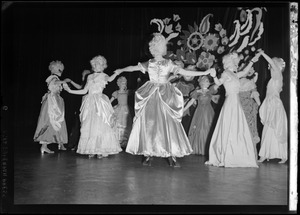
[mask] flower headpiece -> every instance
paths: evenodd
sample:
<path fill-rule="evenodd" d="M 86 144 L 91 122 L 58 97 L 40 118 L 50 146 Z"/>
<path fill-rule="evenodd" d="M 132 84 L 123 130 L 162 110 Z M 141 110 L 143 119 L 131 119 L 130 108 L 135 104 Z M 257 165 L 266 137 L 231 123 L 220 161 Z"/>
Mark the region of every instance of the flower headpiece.
<path fill-rule="evenodd" d="M 64 66 L 62 62 L 57 60 L 58 61 L 52 61 L 49 65 L 49 67 L 48 67 L 52 74 L 54 74 L 58 72 L 62 72 L 64 70 Z"/>

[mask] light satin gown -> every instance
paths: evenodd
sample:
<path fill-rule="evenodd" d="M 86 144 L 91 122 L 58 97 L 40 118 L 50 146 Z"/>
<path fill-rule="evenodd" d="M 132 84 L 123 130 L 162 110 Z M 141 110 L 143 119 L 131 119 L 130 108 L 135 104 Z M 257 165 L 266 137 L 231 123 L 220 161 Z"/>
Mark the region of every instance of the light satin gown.
<path fill-rule="evenodd" d="M 226 98 L 223 105 L 214 131 L 210 142 L 209 155 L 209 160 L 205 164 L 222 167 L 258 167 L 256 160 L 254 147 L 250 130 L 243 110 L 239 98 L 239 92 L 240 84 L 239 79 L 235 73 L 228 71 L 222 72 L 222 78 L 227 76 L 227 80 L 223 84 L 226 91 Z"/>
<path fill-rule="evenodd" d="M 280 98 L 280 93 L 282 90 L 282 86 L 283 84 L 281 80 L 275 80 L 271 78 L 267 86 L 267 91 L 266 96 L 259 110 L 259 112 L 262 124 L 264 125 L 262 133 L 261 147 L 259 152 L 259 156 L 264 157 L 268 159 L 272 159 L 276 158 L 281 159 L 288 159 L 288 142 L 288 126 L 286 113 L 284 107 Z"/>
<path fill-rule="evenodd" d="M 146 66 L 139 63 L 141 69 L 145 71 L 147 69 L 150 80 L 138 89 L 135 94 L 135 116 L 132 129 L 127 146 L 126 152 L 136 155 L 163 157 L 168 157 L 172 156 L 177 157 L 182 157 L 192 153 L 192 149 L 187 136 L 181 123 L 184 105 L 183 96 L 179 89 L 178 89 L 168 82 L 168 79 L 171 73 L 176 73 L 179 68 L 171 60 L 155 61 L 151 59 Z"/>
<path fill-rule="evenodd" d="M 117 132 L 113 129 L 115 125 L 114 115 L 114 111 L 109 99 L 106 95 L 102 93 L 107 83 L 108 74 L 103 73 L 95 73 L 88 76 L 87 84 L 88 94 L 84 96 L 81 107 L 80 111 L 80 119 L 81 123 L 80 134 L 81 132 L 80 139 L 78 145 L 77 153 L 82 154 L 100 154 L 105 155 L 116 154 L 122 151 L 117 138 Z"/>
<path fill-rule="evenodd" d="M 55 143 L 64 144 L 68 142 L 67 129 L 65 119 L 65 106 L 63 98 L 59 95 L 62 89 L 61 83 L 59 82 L 59 78 L 55 75 L 51 75 L 46 80 L 48 87 L 48 92 L 44 95 L 42 100 L 42 104 L 36 130 L 33 138 L 36 143 L 40 141 L 48 143 Z"/>

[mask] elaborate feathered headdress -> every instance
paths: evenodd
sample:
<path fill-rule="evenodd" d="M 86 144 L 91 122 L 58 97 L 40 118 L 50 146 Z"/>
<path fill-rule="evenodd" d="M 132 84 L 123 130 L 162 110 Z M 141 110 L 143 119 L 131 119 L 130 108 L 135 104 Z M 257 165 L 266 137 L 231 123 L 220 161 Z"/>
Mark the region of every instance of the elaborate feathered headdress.
<path fill-rule="evenodd" d="M 158 25 L 158 32 L 155 33 L 155 37 L 156 36 L 160 35 L 164 37 L 166 43 L 173 38 L 177 37 L 181 31 L 181 26 L 179 22 L 177 24 L 173 30 L 173 26 L 177 23 L 174 22 L 176 22 L 180 20 L 180 18 L 179 16 L 174 14 L 172 20 L 174 23 L 170 22 L 171 20 L 171 18 L 159 19 L 155 18 L 150 21 L 150 24 L 154 23 Z"/>

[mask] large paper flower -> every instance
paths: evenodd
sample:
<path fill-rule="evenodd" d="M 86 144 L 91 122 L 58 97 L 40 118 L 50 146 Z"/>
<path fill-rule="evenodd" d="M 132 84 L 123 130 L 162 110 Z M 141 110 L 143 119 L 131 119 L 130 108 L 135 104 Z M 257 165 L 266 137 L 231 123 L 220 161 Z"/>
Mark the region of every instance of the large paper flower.
<path fill-rule="evenodd" d="M 209 69 L 213 64 L 215 60 L 215 56 L 211 54 L 208 52 L 202 52 L 199 57 L 196 66 L 201 69 Z"/>
<path fill-rule="evenodd" d="M 189 25 L 189 27 L 188 25 L 189 31 L 183 30 L 184 35 L 182 35 L 179 37 L 183 40 L 181 40 L 181 44 L 183 44 L 183 47 L 185 51 L 189 50 L 194 51 L 198 50 L 202 45 L 203 43 L 203 38 L 202 34 L 198 32 L 198 27 L 195 22 L 193 27 Z"/>
<path fill-rule="evenodd" d="M 214 34 L 208 34 L 205 38 L 203 44 L 203 48 L 207 51 L 213 51 L 218 47 L 219 39 L 218 35 Z"/>
<path fill-rule="evenodd" d="M 187 45 L 189 48 L 190 49 L 194 51 L 198 50 L 202 45 L 203 43 L 203 36 L 198 32 L 194 32 L 188 37 L 187 41 Z"/>

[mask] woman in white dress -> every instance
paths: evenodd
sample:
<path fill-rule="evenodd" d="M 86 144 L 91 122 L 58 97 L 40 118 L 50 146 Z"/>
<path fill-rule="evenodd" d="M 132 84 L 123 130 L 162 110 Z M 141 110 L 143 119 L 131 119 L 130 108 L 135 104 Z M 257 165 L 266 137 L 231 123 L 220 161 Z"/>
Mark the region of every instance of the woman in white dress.
<path fill-rule="evenodd" d="M 220 113 L 210 142 L 209 151 L 209 159 L 205 164 L 221 167 L 258 167 L 250 130 L 243 110 L 239 98 L 240 78 L 247 75 L 249 70 L 253 64 L 258 60 L 259 54 L 256 55 L 242 72 L 237 72 L 238 69 L 239 57 L 235 52 L 228 54 L 223 57 L 223 63 L 224 71 L 219 80 L 215 75 L 214 79 L 215 83 L 219 85 L 223 84 L 226 91 L 226 97 Z"/>
<path fill-rule="evenodd" d="M 81 124 L 80 133 L 80 139 L 78 144 L 77 153 L 82 154 L 87 154 L 90 158 L 96 155 L 99 159 L 112 154 L 116 154 L 122 151 L 117 138 L 117 132 L 113 129 L 115 121 L 114 111 L 109 99 L 106 95 L 102 93 L 107 83 L 112 81 L 116 78 L 117 74 L 115 74 L 109 77 L 103 70 L 107 67 L 107 60 L 102 56 L 100 55 L 95 57 L 91 61 L 91 65 L 94 72 L 88 76 L 87 83 L 83 89 L 79 90 L 71 90 L 66 83 L 64 86 L 65 90 L 72 94 L 83 95 L 88 94 L 83 99 L 80 111 L 80 118 Z"/>
<path fill-rule="evenodd" d="M 126 152 L 136 155 L 144 155 L 146 158 L 143 163 L 145 165 L 151 165 L 152 157 L 163 157 L 169 159 L 169 165 L 175 167 L 180 167 L 176 158 L 185 156 L 192 153 L 192 149 L 187 136 L 181 122 L 183 113 L 184 103 L 183 96 L 179 89 L 173 86 L 168 80 L 171 74 L 178 74 L 190 76 L 197 76 L 206 75 L 215 70 L 211 69 L 204 72 L 196 71 L 191 71 L 183 69 L 170 60 L 163 57 L 166 54 L 168 38 L 166 39 L 162 34 L 155 34 L 148 46 L 153 58 L 146 62 L 133 66 L 129 66 L 125 68 L 116 70 L 116 73 L 137 71 L 148 72 L 150 80 L 140 87 L 135 94 L 135 115 L 132 129 L 126 149 Z"/>
<path fill-rule="evenodd" d="M 63 63 L 59 61 L 52 61 L 49 66 L 49 70 L 51 71 L 51 75 L 45 80 L 48 86 L 48 92 L 43 96 L 42 100 L 42 104 L 40 114 L 38 120 L 37 127 L 34 136 L 34 141 L 39 142 L 41 146 L 40 150 L 42 154 L 46 152 L 47 153 L 55 153 L 52 151 L 46 145 L 53 143 L 58 143 L 58 150 L 67 150 L 64 146 L 68 141 L 67 129 L 65 119 L 65 107 L 63 98 L 59 95 L 62 90 L 62 84 L 66 82 L 60 80 L 59 78 L 62 74 L 64 69 Z"/>
<path fill-rule="evenodd" d="M 283 82 L 283 78 L 282 73 L 285 68 L 285 63 L 283 59 L 275 57 L 271 59 L 271 58 L 262 51 L 262 56 L 266 59 L 269 64 L 268 67 L 271 73 L 271 78 L 267 85 L 267 89 L 266 96 L 259 110 L 259 114 L 261 119 L 262 124 L 264 125 L 262 134 L 261 147 L 259 153 L 260 158 L 258 162 L 262 162 L 266 159 L 282 159 L 278 162 L 282 164 L 286 162 L 288 158 L 288 152 L 287 154 L 288 146 L 288 126 L 286 113 L 284 107 L 280 98 L 280 93 L 282 90 Z"/>

